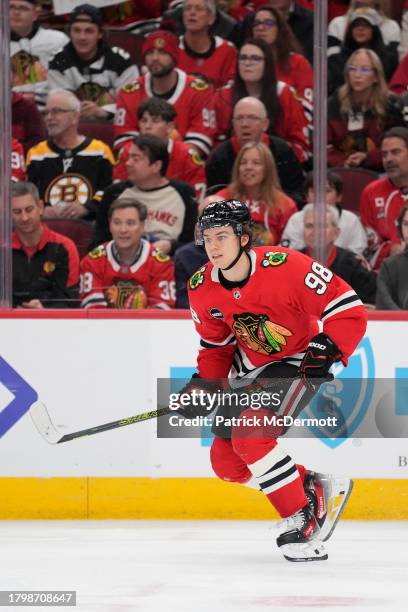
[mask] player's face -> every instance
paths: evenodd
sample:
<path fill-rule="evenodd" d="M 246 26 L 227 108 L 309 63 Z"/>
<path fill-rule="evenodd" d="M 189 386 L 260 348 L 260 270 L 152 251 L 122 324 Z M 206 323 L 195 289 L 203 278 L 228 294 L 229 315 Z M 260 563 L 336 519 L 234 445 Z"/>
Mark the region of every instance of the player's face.
<path fill-rule="evenodd" d="M 331 185 L 327 184 L 326 187 L 326 204 L 334 206 L 341 203 L 342 198 L 341 194 L 338 194 L 336 190 Z M 315 196 L 313 187 L 310 187 L 308 190 L 306 195 L 307 203 L 315 203 Z"/>
<path fill-rule="evenodd" d="M 59 95 L 55 95 L 50 97 L 47 101 L 44 113 L 44 117 L 47 130 L 50 137 L 60 136 L 78 124 L 79 118 L 79 113 L 73 110 L 70 105 L 70 101 L 64 97 Z"/>
<path fill-rule="evenodd" d="M 238 61 L 238 70 L 240 76 L 245 83 L 256 83 L 261 80 L 264 72 L 265 57 L 262 51 L 258 46 L 250 44 L 244 44 L 239 52 Z"/>
<path fill-rule="evenodd" d="M 42 201 L 38 202 L 29 194 L 23 196 L 13 197 L 11 201 L 11 208 L 13 224 L 17 232 L 21 235 L 27 236 L 39 230 L 41 222 L 41 215 L 43 211 L 43 206 Z"/>
<path fill-rule="evenodd" d="M 145 62 L 148 69 L 151 74 L 155 77 L 163 77 L 169 75 L 173 70 L 175 66 L 175 63 L 172 57 L 166 52 L 162 50 L 158 49 L 151 49 L 145 56 Z"/>
<path fill-rule="evenodd" d="M 373 29 L 371 25 L 364 19 L 357 19 L 352 26 L 352 37 L 357 44 L 362 45 L 371 41 L 373 37 Z"/>
<path fill-rule="evenodd" d="M 229 266 L 230 264 L 238 254 L 239 244 L 239 239 L 234 232 L 232 226 L 226 226 L 224 227 L 216 227 L 205 230 L 203 234 L 204 238 L 204 244 L 207 255 L 211 263 L 216 267 L 223 269 Z"/>
<path fill-rule="evenodd" d="M 144 231 L 144 223 L 140 221 L 139 213 L 134 207 L 127 207 L 129 208 L 118 209 L 114 211 L 110 222 L 110 230 L 116 245 L 119 250 L 136 250 L 138 247 Z"/>
<path fill-rule="evenodd" d="M 261 185 L 265 177 L 264 165 L 263 164 L 260 153 L 256 148 L 246 150 L 239 165 L 239 177 L 244 186 L 248 188 L 259 186 Z"/>
<path fill-rule="evenodd" d="M 316 223 L 313 212 L 311 211 L 306 213 L 304 219 L 304 240 L 305 244 L 308 249 L 313 249 L 315 245 L 315 232 L 317 223 Z M 339 234 L 339 230 L 337 226 L 333 224 L 330 214 L 327 214 L 326 217 L 325 227 L 326 233 L 326 246 L 333 245 Z"/>
<path fill-rule="evenodd" d="M 208 30 L 214 21 L 214 17 L 208 10 L 205 0 L 185 0 L 183 7 L 183 21 L 186 31 L 196 32 Z"/>
<path fill-rule="evenodd" d="M 30 32 L 34 22 L 37 18 L 39 13 L 39 8 L 24 0 L 10 0 L 9 4 L 10 18 L 10 29 L 22 35 Z"/>
<path fill-rule="evenodd" d="M 157 169 L 155 164 L 151 164 L 147 155 L 140 149 L 136 145 L 132 145 L 129 151 L 129 157 L 126 163 L 126 166 L 129 180 L 137 184 L 141 184 L 146 180 L 157 174 Z"/>
<path fill-rule="evenodd" d="M 78 22 L 77 23 L 73 23 L 70 29 L 70 37 L 73 45 L 80 58 L 89 59 L 93 58 L 96 54 L 99 40 L 102 38 L 102 32 L 95 23 Z"/>
<path fill-rule="evenodd" d="M 408 211 L 406 211 L 402 220 L 401 228 L 402 238 L 404 242 L 408 244 Z"/>
<path fill-rule="evenodd" d="M 147 112 L 144 112 L 139 122 L 140 133 L 143 135 L 147 134 L 156 136 L 160 138 L 165 142 L 169 139 L 169 134 L 174 126 L 173 122 L 167 123 L 161 116 L 151 115 Z"/>
<path fill-rule="evenodd" d="M 263 40 L 269 44 L 274 44 L 278 35 L 278 27 L 276 19 L 274 15 L 270 11 L 264 10 L 260 10 L 255 14 L 253 26 L 253 33 L 254 37 L 259 38 Z"/>
<path fill-rule="evenodd" d="M 361 92 L 370 89 L 377 81 L 377 75 L 375 70 L 372 65 L 370 58 L 366 52 L 359 52 L 354 58 L 352 62 L 348 67 L 348 78 L 350 86 L 354 92 Z"/>
<path fill-rule="evenodd" d="M 406 144 L 401 138 L 395 137 L 391 137 L 386 139 L 382 142 L 381 149 L 382 163 L 389 178 L 394 181 L 399 181 L 400 179 L 408 177 L 408 149 Z"/>
<path fill-rule="evenodd" d="M 247 102 L 238 102 L 234 108 L 233 121 L 233 129 L 240 145 L 250 141 L 257 142 L 261 140 L 262 135 L 268 126 L 268 119 L 264 117 L 261 109 L 258 104 Z"/>

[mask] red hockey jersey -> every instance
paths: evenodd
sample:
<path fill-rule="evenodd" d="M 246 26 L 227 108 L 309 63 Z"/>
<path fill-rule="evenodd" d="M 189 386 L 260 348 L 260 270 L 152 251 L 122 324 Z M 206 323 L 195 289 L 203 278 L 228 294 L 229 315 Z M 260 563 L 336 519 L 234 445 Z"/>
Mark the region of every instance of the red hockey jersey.
<path fill-rule="evenodd" d="M 166 173 L 166 178 L 185 181 L 195 189 L 197 198 L 199 199 L 204 196 L 206 187 L 206 180 L 204 168 L 204 162 L 200 157 L 197 151 L 186 143 L 181 141 L 175 141 L 170 138 L 168 142 L 169 164 Z M 126 163 L 129 158 L 129 150 L 132 145 L 132 141 L 127 141 L 120 150 L 118 156 L 118 161 L 113 170 L 113 179 L 121 181 L 128 180 L 128 175 L 126 167 Z"/>
<path fill-rule="evenodd" d="M 25 166 L 24 159 L 24 153 L 23 148 L 21 144 L 16 138 L 12 138 L 11 166 L 11 178 L 13 182 L 24 181 L 26 178 Z"/>
<path fill-rule="evenodd" d="M 367 315 L 362 303 L 350 286 L 330 271 L 304 254 L 278 246 L 273 250 L 269 247 L 255 247 L 250 253 L 252 271 L 249 279 L 243 287 L 227 290 L 220 284 L 219 270 L 208 263 L 197 271 L 188 282 L 189 301 L 194 322 L 201 339 L 201 348 L 198 358 L 198 371 L 202 378 L 226 378 L 231 369 L 231 377 L 241 377 L 273 361 L 280 361 L 299 365 L 310 339 L 321 331 L 325 332 L 342 351 L 344 365 L 363 336 L 366 328 Z"/>
<path fill-rule="evenodd" d="M 398 234 L 396 223 L 397 218 L 401 209 L 408 201 L 408 194 L 405 194 L 387 178 L 382 178 L 368 184 L 364 189 L 361 195 L 360 202 L 360 208 L 361 220 L 366 230 L 368 239 L 368 252 L 367 257 L 371 266 L 375 269 L 379 269 L 383 259 L 389 256 L 392 243 L 400 243 L 401 240 Z"/>
<path fill-rule="evenodd" d="M 299 100 L 302 106 L 305 117 L 309 130 L 313 130 L 313 89 L 314 85 L 313 72 L 313 68 L 305 57 L 299 53 L 291 53 L 289 57 L 288 66 L 284 71 L 278 61 L 276 64 L 276 75 L 278 80 L 284 82 L 289 85 L 294 89 Z"/>
<path fill-rule="evenodd" d="M 188 49 L 185 41 L 185 37 L 181 35 L 179 45 L 179 53 L 177 65 L 179 68 L 191 75 L 199 76 L 213 85 L 217 89 L 234 80 L 236 71 L 237 53 L 235 46 L 231 43 L 218 36 L 213 37 L 210 50 L 203 54 L 197 54 Z"/>
<path fill-rule="evenodd" d="M 292 89 L 282 81 L 278 81 L 277 86 L 280 108 L 280 113 L 275 125 L 274 134 L 282 138 L 293 148 L 300 162 L 304 162 L 309 156 L 311 150 L 309 138 L 309 128 L 300 103 L 296 98 Z M 217 126 L 217 133 L 218 137 L 223 136 L 228 133 L 233 110 L 232 99 L 232 86 L 228 85 L 216 92 L 214 98 Z"/>
<path fill-rule="evenodd" d="M 175 303 L 174 265 L 168 256 L 160 252 L 146 240 L 142 239 L 139 251 L 132 265 L 125 265 L 120 262 L 113 241 L 104 244 L 97 247 L 82 259 L 80 266 L 80 295 L 82 308 L 117 308 L 128 309 L 152 307 L 166 309 L 173 308 Z"/>
<path fill-rule="evenodd" d="M 178 82 L 172 96 L 166 100 L 175 107 L 177 114 L 175 124 L 179 137 L 189 143 L 194 145 L 207 156 L 211 149 L 216 126 L 213 102 L 213 88 L 201 79 L 187 75 L 184 71 L 176 69 L 178 76 Z M 129 140 L 139 133 L 139 127 L 137 113 L 138 106 L 145 98 L 154 96 L 151 72 L 124 86 L 118 94 L 114 124 L 115 145 L 116 150 L 123 145 L 125 141 Z"/>

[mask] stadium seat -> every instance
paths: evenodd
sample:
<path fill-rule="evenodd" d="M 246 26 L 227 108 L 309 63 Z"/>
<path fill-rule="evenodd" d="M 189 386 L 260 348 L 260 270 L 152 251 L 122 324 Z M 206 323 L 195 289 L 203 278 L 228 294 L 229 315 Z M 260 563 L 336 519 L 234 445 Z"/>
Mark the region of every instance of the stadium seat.
<path fill-rule="evenodd" d="M 93 226 L 91 222 L 79 219 L 46 219 L 45 222 L 48 227 L 54 231 L 64 235 L 72 239 L 77 246 L 80 258 L 84 257 L 88 252 L 92 240 Z"/>
<path fill-rule="evenodd" d="M 225 188 L 228 185 L 224 184 L 218 184 L 207 188 L 205 194 L 205 196 L 208 196 L 213 195 Z"/>
<path fill-rule="evenodd" d="M 81 121 L 79 124 L 79 133 L 80 133 L 86 136 L 100 140 L 104 142 L 112 148 L 114 137 L 113 122 L 104 121 Z"/>
<path fill-rule="evenodd" d="M 143 36 L 120 30 L 113 30 L 106 30 L 106 38 L 108 43 L 113 47 L 118 47 L 123 49 L 129 53 L 132 60 L 140 69 L 143 63 L 142 58 L 142 54 L 141 52 L 144 39 Z"/>
<path fill-rule="evenodd" d="M 379 178 L 378 174 L 368 169 L 357 168 L 334 167 L 329 170 L 339 175 L 343 181 L 343 194 L 342 207 L 353 212 L 359 212 L 360 195 L 366 185 Z"/>

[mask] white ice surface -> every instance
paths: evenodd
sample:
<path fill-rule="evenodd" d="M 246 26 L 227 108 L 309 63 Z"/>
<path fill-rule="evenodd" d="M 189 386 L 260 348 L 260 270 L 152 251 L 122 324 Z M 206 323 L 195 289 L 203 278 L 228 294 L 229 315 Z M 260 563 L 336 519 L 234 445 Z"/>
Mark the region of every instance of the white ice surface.
<path fill-rule="evenodd" d="M 325 562 L 291 563 L 284 560 L 275 544 L 277 532 L 275 524 L 259 521 L 1 521 L 0 526 L 0 590 L 77 590 L 77 608 L 59 608 L 69 610 L 115 612 L 252 612 L 300 610 L 397 611 L 408 611 L 408 524 L 404 522 L 341 522 L 327 545 L 329 560 Z M 8 610 L 57 610 L 43 607 L 14 608 Z"/>

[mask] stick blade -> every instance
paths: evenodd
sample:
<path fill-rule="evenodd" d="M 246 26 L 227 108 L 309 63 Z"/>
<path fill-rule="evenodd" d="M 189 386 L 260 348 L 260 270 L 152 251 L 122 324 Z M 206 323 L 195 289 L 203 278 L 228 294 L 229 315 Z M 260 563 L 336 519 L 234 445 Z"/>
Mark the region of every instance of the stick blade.
<path fill-rule="evenodd" d="M 53 424 L 48 413 L 47 409 L 43 403 L 37 400 L 30 408 L 29 412 L 32 420 L 36 428 L 41 435 L 48 443 L 53 444 L 59 443 L 63 436 L 57 430 Z"/>

